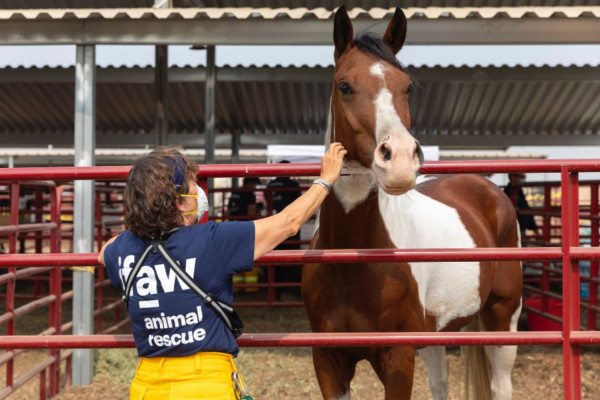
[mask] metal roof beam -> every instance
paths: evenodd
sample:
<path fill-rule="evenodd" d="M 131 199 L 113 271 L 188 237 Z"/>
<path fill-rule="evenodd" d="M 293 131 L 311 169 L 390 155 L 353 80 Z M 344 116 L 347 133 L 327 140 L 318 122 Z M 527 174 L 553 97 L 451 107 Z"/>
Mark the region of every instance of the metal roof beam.
<path fill-rule="evenodd" d="M 444 149 L 463 148 L 505 148 L 513 146 L 596 146 L 600 143 L 598 136 L 592 134 L 588 135 L 575 135 L 566 133 L 553 135 L 460 135 L 416 135 L 423 145 L 430 146 L 437 145 Z M 324 143 L 324 133 L 304 134 L 287 133 L 289 134 L 241 134 L 241 148 L 262 148 L 269 144 L 311 144 L 318 145 Z M 73 145 L 73 134 L 60 134 L 51 132 L 32 134 L 22 133 L 16 134 L 4 132 L 0 135 L 0 142 L 11 143 L 11 147 L 28 147 L 37 146 L 41 143 L 50 143 L 56 147 L 69 147 Z M 113 134 L 97 132 L 97 147 L 139 148 L 146 146 L 152 146 L 154 138 L 152 133 L 125 133 Z M 186 147 L 204 147 L 204 134 L 175 134 L 171 133 L 168 142 Z M 215 140 L 217 148 L 231 148 L 231 134 L 216 134 Z"/>
<path fill-rule="evenodd" d="M 324 133 L 304 134 L 289 133 L 285 134 L 240 134 L 241 148 L 262 148 L 269 144 L 324 144 Z M 73 147 L 73 134 L 52 132 L 26 133 L 15 134 L 10 132 L 0 132 L 0 143 L 10 143 L 10 147 L 38 147 L 42 143 L 48 143 L 55 147 Z M 154 145 L 154 137 L 152 132 L 144 133 L 125 133 L 121 132 L 105 133 L 97 131 L 96 143 L 97 147 L 137 148 Z M 186 133 L 171 133 L 168 137 L 169 143 L 186 147 L 204 147 L 205 142 L 203 133 L 194 134 Z M 215 135 L 216 148 L 231 148 L 231 134 L 220 133 Z"/>
<path fill-rule="evenodd" d="M 497 82 L 516 81 L 535 82 L 562 81 L 595 82 L 600 81 L 600 66 L 566 67 L 462 67 L 409 67 L 408 69 L 419 82 Z M 285 82 L 332 83 L 333 67 L 238 67 L 225 66 L 217 68 L 217 81 L 222 82 Z M 0 82 L 50 82 L 55 83 L 74 82 L 74 68 L 1 68 Z M 97 83 L 154 83 L 154 67 L 127 67 L 117 68 L 109 67 L 107 68 L 97 68 Z M 205 67 L 169 67 L 169 82 L 204 82 L 206 77 Z"/>
<path fill-rule="evenodd" d="M 565 133 L 564 135 L 537 135 L 533 134 L 527 135 L 444 135 L 440 136 L 436 135 L 432 135 L 416 136 L 423 146 L 440 146 L 440 148 L 449 149 L 458 148 L 462 149 L 477 148 L 499 148 L 504 149 L 513 146 L 596 146 L 600 143 L 598 135 L 573 135 Z"/>
<path fill-rule="evenodd" d="M 0 45 L 99 44 L 196 45 L 330 45 L 332 41 L 332 27 L 331 12 L 319 16 L 309 10 L 299 18 L 289 14 L 282 17 L 236 15 L 234 10 L 229 15 L 207 16 L 204 10 L 171 11 L 144 9 L 134 16 L 123 10 L 114 10 L 93 12 L 78 10 L 47 11 L 35 13 L 20 12 L 16 10 L 0 10 Z M 543 7 L 525 14 L 518 7 L 499 9 L 492 15 L 487 15 L 484 9 L 475 8 L 464 11 L 465 17 L 455 9 L 442 10 L 418 9 L 408 9 L 409 25 L 406 43 L 411 45 L 448 44 L 581 44 L 600 43 L 600 7 L 577 7 L 578 17 L 570 17 L 570 7 Z M 357 14 L 357 18 L 353 21 L 355 32 L 368 31 L 383 34 L 390 16 L 388 11 L 382 14 Z"/>
<path fill-rule="evenodd" d="M 333 67 L 296 67 L 292 66 L 286 67 L 241 67 L 223 66 L 217 68 L 217 81 L 223 82 L 331 82 L 333 77 Z M 0 68 L 0 82 L 74 82 L 74 67 L 66 68 L 32 68 Z M 154 83 L 154 67 L 97 67 L 97 83 Z M 206 78 L 205 66 L 196 67 L 169 67 L 169 82 L 204 82 Z"/>
<path fill-rule="evenodd" d="M 590 82 L 600 82 L 600 66 L 556 66 L 552 67 L 548 66 L 539 67 L 533 66 L 519 66 L 511 67 L 507 66 L 497 67 L 410 67 L 409 65 L 408 70 L 415 76 L 418 81 L 435 82 L 503 82 L 511 81 L 532 82 L 565 81 Z"/>

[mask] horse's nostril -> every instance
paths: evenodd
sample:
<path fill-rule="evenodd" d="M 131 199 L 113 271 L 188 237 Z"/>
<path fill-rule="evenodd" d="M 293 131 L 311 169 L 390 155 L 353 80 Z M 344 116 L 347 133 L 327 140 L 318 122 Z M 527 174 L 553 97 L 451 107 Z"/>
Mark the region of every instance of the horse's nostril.
<path fill-rule="evenodd" d="M 381 154 L 384 161 L 390 161 L 392 157 L 392 154 L 390 149 L 387 144 L 383 144 L 380 149 Z"/>

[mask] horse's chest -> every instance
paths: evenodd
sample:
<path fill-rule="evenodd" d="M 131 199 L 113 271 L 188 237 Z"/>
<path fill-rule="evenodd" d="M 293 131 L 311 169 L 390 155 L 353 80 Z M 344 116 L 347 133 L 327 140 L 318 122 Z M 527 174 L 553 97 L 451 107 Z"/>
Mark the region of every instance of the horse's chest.
<path fill-rule="evenodd" d="M 474 248 L 475 243 L 459 216 L 456 210 L 426 196 L 415 189 L 401 196 L 390 196 L 381 191 L 379 193 L 379 204 L 382 217 L 392 241 L 397 248 Z M 417 284 L 421 303 L 427 314 L 436 317 L 436 330 L 444 328 L 453 319 L 471 315 L 477 312 L 481 305 L 479 289 L 480 265 L 476 262 L 430 262 L 424 263 L 414 262 L 409 264 L 411 272 Z"/>

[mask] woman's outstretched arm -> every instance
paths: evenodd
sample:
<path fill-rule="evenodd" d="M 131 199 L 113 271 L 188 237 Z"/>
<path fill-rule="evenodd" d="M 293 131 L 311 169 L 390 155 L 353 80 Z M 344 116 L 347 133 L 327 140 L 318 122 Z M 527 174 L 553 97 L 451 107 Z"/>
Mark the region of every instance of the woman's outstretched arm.
<path fill-rule="evenodd" d="M 258 259 L 281 243 L 289 237 L 295 235 L 301 227 L 316 211 L 329 193 L 328 187 L 318 184 L 313 184 L 306 192 L 276 215 L 254 221 L 255 227 L 255 241 L 254 260 Z M 321 171 L 320 178 L 332 185 L 340 175 L 344 157 L 347 152 L 341 144 L 336 142 L 331 144 L 321 161 Z"/>

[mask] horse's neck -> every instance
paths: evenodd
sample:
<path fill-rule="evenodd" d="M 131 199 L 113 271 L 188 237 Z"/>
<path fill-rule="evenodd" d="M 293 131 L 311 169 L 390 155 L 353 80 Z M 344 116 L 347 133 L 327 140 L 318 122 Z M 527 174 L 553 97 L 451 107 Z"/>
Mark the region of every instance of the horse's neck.
<path fill-rule="evenodd" d="M 321 206 L 319 218 L 319 235 L 318 248 L 376 248 L 387 247 L 389 239 L 379 211 L 377 191 L 372 191 L 364 201 L 347 212 L 344 206 L 334 194 L 330 195 Z"/>

